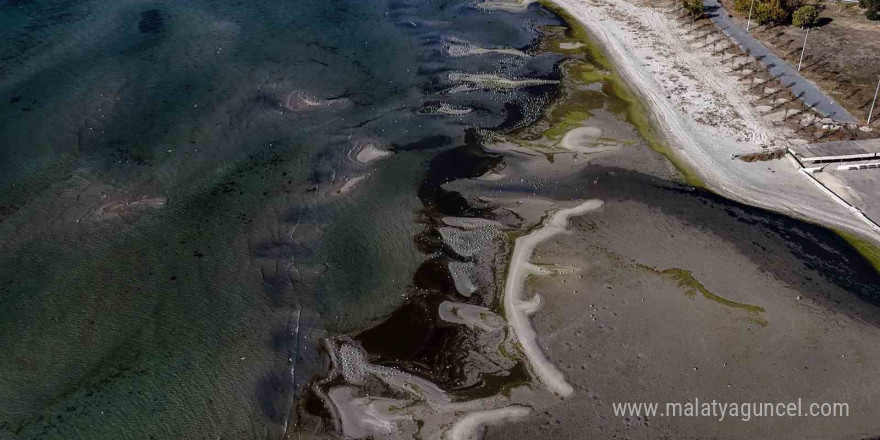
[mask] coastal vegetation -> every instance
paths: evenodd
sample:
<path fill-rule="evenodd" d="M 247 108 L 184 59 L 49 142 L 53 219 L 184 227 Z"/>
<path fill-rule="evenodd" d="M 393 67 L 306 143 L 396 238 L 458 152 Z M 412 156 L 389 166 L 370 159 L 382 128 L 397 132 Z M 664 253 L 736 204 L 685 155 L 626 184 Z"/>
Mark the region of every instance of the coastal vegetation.
<path fill-rule="evenodd" d="M 859 6 L 866 9 L 865 16 L 870 20 L 880 20 L 880 0 L 859 0 Z"/>
<path fill-rule="evenodd" d="M 818 17 L 819 9 L 815 6 L 807 4 L 806 0 L 734 0 L 734 7 L 737 11 L 746 14 L 751 13 L 752 20 L 759 24 L 785 24 L 791 22 L 795 13 L 803 8 L 808 7 L 815 11 Z M 800 14 L 810 13 L 809 9 Z"/>
<path fill-rule="evenodd" d="M 702 0 L 681 0 L 682 6 L 687 12 L 691 16 L 699 18 L 703 15 L 705 8 L 704 4 Z"/>
<path fill-rule="evenodd" d="M 809 28 L 813 27 L 818 23 L 820 12 L 818 8 L 812 5 L 806 5 L 796 10 L 793 15 L 792 20 L 792 25 L 802 28 Z"/>

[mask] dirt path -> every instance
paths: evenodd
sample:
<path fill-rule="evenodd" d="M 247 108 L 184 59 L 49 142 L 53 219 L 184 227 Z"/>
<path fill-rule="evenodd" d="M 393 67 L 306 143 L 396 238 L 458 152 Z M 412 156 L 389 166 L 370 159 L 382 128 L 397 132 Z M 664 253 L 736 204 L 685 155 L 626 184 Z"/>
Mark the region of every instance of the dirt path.
<path fill-rule="evenodd" d="M 824 117 L 827 117 L 839 122 L 856 123 L 858 122 L 850 113 L 815 85 L 801 75 L 795 67 L 775 55 L 762 43 L 734 22 L 718 0 L 704 0 L 705 7 L 710 10 L 709 17 L 722 32 L 737 43 L 744 51 L 757 58 L 768 68 L 771 75 L 786 84 L 791 84 L 792 93 Z"/>

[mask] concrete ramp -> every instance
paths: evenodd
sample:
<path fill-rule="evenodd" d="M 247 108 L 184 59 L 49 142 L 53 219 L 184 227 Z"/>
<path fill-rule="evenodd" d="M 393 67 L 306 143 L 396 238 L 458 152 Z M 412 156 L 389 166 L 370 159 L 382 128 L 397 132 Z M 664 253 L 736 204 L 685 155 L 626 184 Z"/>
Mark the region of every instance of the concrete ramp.
<path fill-rule="evenodd" d="M 880 231 L 880 139 L 831 142 L 789 147 L 789 151 L 801 164 L 803 172 L 857 214 L 873 225 L 876 230 Z"/>
<path fill-rule="evenodd" d="M 855 161 L 862 161 L 874 159 L 880 159 L 880 139 L 871 139 L 867 140 L 830 142 L 789 147 L 793 154 L 803 163 Z"/>

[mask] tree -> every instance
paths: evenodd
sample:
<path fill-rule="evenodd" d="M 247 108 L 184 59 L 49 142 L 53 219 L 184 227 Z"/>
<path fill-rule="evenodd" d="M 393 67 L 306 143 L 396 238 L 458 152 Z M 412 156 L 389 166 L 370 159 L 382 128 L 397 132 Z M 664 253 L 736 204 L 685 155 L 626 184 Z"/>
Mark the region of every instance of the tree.
<path fill-rule="evenodd" d="M 776 24 L 787 22 L 790 17 L 790 12 L 783 7 L 781 0 L 770 0 L 768 1 L 762 1 L 755 6 L 754 19 L 758 24 L 765 24 L 769 23 Z"/>
<path fill-rule="evenodd" d="M 757 0 L 734 0 L 734 8 L 737 12 L 744 13 L 748 13 L 750 8 L 752 7 L 752 2 Z"/>
<path fill-rule="evenodd" d="M 683 8 L 686 10 L 689 15 L 693 16 L 698 18 L 702 16 L 704 12 L 704 7 L 703 0 L 681 0 Z"/>
<path fill-rule="evenodd" d="M 783 0 L 783 7 L 790 12 L 793 12 L 809 4 L 808 0 Z"/>
<path fill-rule="evenodd" d="M 870 20 L 880 20 L 880 0 L 860 0 L 860 6 L 862 5 L 862 1 L 864 1 L 864 7 L 867 9 L 865 15 Z"/>
<path fill-rule="evenodd" d="M 817 8 L 811 5 L 807 5 L 801 7 L 795 11 L 792 17 L 792 25 L 802 28 L 809 28 L 814 26 L 817 24 L 820 12 Z"/>

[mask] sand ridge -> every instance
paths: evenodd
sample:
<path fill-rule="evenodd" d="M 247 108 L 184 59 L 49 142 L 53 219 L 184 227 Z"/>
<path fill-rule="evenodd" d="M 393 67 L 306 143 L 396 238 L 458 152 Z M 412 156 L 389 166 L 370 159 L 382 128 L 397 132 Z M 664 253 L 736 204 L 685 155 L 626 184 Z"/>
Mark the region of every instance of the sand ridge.
<path fill-rule="evenodd" d="M 562 396 L 570 396 L 574 389 L 565 379 L 563 375 L 544 355 L 537 341 L 537 335 L 529 320 L 529 314 L 537 309 L 532 302 L 524 302 L 524 291 L 526 279 L 529 275 L 542 274 L 546 272 L 528 261 L 538 244 L 565 231 L 570 217 L 581 215 L 600 208 L 604 203 L 599 200 L 588 200 L 574 207 L 559 210 L 552 214 L 542 227 L 524 236 L 517 238 L 511 258 L 504 290 L 504 310 L 509 325 L 514 331 L 524 353 L 539 379 L 553 392 Z"/>

